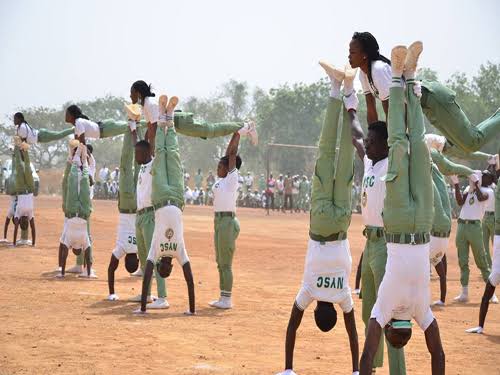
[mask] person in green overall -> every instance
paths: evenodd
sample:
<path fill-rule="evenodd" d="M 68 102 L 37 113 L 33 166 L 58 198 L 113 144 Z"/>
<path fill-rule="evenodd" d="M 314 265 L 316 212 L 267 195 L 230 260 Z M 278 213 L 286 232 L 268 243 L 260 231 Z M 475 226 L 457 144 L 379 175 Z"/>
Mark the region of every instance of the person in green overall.
<path fill-rule="evenodd" d="M 92 260 L 90 252 L 90 238 L 88 230 L 88 223 L 92 210 L 92 205 L 90 195 L 90 182 L 88 169 L 87 146 L 75 140 L 70 141 L 69 154 L 67 165 L 63 179 L 63 187 L 65 187 L 63 194 L 63 207 L 65 215 L 65 221 L 63 233 L 61 237 L 59 251 L 59 261 L 60 273 L 55 276 L 63 279 L 65 276 L 66 261 L 70 247 L 77 256 L 84 251 L 87 271 L 84 277 L 91 278 L 96 278 L 91 272 L 92 266 Z"/>
<path fill-rule="evenodd" d="M 429 286 L 430 280 L 429 244 L 434 214 L 433 207 L 433 191 L 430 154 L 424 140 L 424 119 L 418 98 L 414 91 L 414 79 L 418 57 L 422 50 L 422 43 L 416 42 L 409 47 L 397 46 L 392 51 L 392 84 L 390 91 L 388 118 L 388 142 L 389 150 L 387 174 L 385 178 L 386 188 L 383 210 L 383 219 L 385 236 L 387 243 L 387 260 L 385 274 L 378 291 L 377 300 L 372 310 L 360 365 L 360 375 L 368 375 L 372 373 L 374 359 L 380 344 L 380 339 L 383 330 L 389 343 L 396 348 L 403 348 L 411 337 L 411 319 L 415 319 L 424 332 L 428 349 L 431 355 L 432 375 L 445 374 L 445 358 L 438 327 L 429 305 Z M 401 80 L 403 73 L 407 81 L 407 88 L 403 87 Z"/>
<path fill-rule="evenodd" d="M 343 312 L 345 327 L 348 334 L 352 361 L 352 373 L 357 375 L 359 354 L 358 339 L 349 279 L 352 263 L 347 233 L 351 220 L 351 202 L 354 162 L 354 151 L 350 127 L 350 118 L 342 102 L 340 90 L 344 80 L 344 92 L 353 93 L 345 87 L 352 86 L 356 71 L 351 69 L 341 70 L 321 62 L 322 66 L 330 77 L 332 86 L 319 142 L 319 149 L 312 184 L 311 206 L 308 248 L 305 263 L 302 286 L 294 302 L 287 329 L 285 347 L 285 369 L 280 375 L 294 375 L 293 362 L 296 333 L 301 323 L 305 309 L 316 300 L 314 315 L 317 327 L 324 332 L 329 332 L 337 323 L 337 314 L 334 304 L 338 304 Z M 336 146 L 340 126 L 340 142 L 337 150 Z"/>

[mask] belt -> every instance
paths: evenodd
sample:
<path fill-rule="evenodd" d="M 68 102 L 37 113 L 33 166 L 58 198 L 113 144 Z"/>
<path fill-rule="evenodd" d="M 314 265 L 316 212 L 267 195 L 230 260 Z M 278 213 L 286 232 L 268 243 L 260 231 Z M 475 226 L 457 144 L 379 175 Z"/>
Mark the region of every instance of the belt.
<path fill-rule="evenodd" d="M 376 238 L 380 238 L 384 237 L 385 232 L 383 227 L 365 227 L 363 231 L 363 235 L 368 239 Z"/>
<path fill-rule="evenodd" d="M 312 240 L 323 243 L 325 242 L 329 242 L 343 240 L 347 238 L 347 234 L 346 232 L 342 232 L 334 233 L 326 237 L 319 235 L 314 234 L 311 232 L 309 232 L 309 235 Z"/>
<path fill-rule="evenodd" d="M 495 214 L 495 212 L 493 211 L 486 211 L 484 215 L 485 216 L 494 216 Z"/>
<path fill-rule="evenodd" d="M 174 206 L 178 208 L 182 211 L 184 207 L 184 204 L 180 204 L 176 201 L 168 199 L 167 199 L 160 201 L 152 206 L 155 208 L 154 209 L 156 210 L 163 207 L 168 206 Z"/>
<path fill-rule="evenodd" d="M 428 243 L 430 240 L 430 236 L 429 232 L 424 232 L 422 233 L 386 233 L 385 235 L 387 243 L 406 244 L 416 245 Z"/>
<path fill-rule="evenodd" d="M 215 217 L 234 217 L 236 216 L 234 212 L 215 212 Z"/>
<path fill-rule="evenodd" d="M 466 220 L 458 218 L 460 219 L 457 220 L 459 224 L 478 224 L 482 222 L 479 220 Z"/>
<path fill-rule="evenodd" d="M 146 207 L 142 209 L 136 211 L 137 216 L 138 215 L 141 215 L 146 213 L 149 212 L 154 211 L 154 207 L 152 206 L 148 206 L 150 207 Z"/>
<path fill-rule="evenodd" d="M 431 231 L 431 236 L 441 238 L 448 238 L 450 235 L 450 231 L 444 232 L 435 231 Z"/>
<path fill-rule="evenodd" d="M 135 209 L 119 209 L 119 213 L 126 214 L 133 214 L 137 212 Z"/>

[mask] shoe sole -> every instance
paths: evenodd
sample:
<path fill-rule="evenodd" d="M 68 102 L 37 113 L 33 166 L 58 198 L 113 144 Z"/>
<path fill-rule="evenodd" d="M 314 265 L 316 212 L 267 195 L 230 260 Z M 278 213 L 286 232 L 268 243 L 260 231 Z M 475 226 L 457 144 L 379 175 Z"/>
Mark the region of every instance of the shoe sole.
<path fill-rule="evenodd" d="M 342 71 L 336 68 L 327 62 L 321 61 L 319 63 L 321 67 L 325 70 L 326 74 L 331 78 L 333 77 L 337 81 L 341 82 L 344 80 L 345 76 L 345 72 Z"/>
<path fill-rule="evenodd" d="M 404 67 L 405 70 L 409 70 L 413 71 L 416 70 L 418 59 L 420 55 L 423 50 L 423 43 L 420 41 L 416 41 L 409 46 L 407 50 L 408 51 L 406 57 Z"/>
<path fill-rule="evenodd" d="M 403 72 L 406 58 L 408 53 L 408 51 L 406 47 L 401 45 L 397 45 L 399 46 L 394 47 L 391 52 L 391 65 L 393 69 L 393 71 L 399 71 Z"/>

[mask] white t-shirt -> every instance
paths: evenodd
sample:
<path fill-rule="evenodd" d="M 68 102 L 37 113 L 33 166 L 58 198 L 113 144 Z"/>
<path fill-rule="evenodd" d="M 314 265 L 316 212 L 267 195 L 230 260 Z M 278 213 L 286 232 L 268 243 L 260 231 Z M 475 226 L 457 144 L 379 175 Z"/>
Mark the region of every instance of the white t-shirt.
<path fill-rule="evenodd" d="M 376 302 L 371 313 L 371 318 L 375 318 L 382 328 L 392 319 L 405 320 L 414 319 L 424 332 L 434 319 L 430 306 L 430 275 L 429 244 L 414 245 L 387 243 L 387 260 L 384 277 L 380 285 Z"/>
<path fill-rule="evenodd" d="M 100 132 L 99 125 L 96 123 L 87 119 L 79 118 L 75 120 L 75 134 L 78 138 L 81 134 L 85 134 L 85 138 L 88 139 L 92 138 L 93 139 L 99 139 L 100 137 Z"/>
<path fill-rule="evenodd" d="M 25 216 L 27 216 L 30 221 L 33 217 L 34 205 L 34 197 L 32 193 L 28 194 L 22 194 L 17 196 L 17 202 L 15 212 L 15 218 L 19 218 Z"/>
<path fill-rule="evenodd" d="M 323 244 L 319 242 L 310 239 L 308 243 L 308 248 L 306 256 L 302 286 L 296 298 L 295 303 L 298 308 L 303 311 L 315 300 L 318 301 L 335 303 L 339 304 L 344 313 L 349 313 L 353 307 L 353 302 L 349 285 L 349 277 L 351 272 L 352 262 L 348 240 L 327 242 Z"/>
<path fill-rule="evenodd" d="M 144 119 L 148 122 L 152 124 L 158 122 L 159 116 L 159 111 L 158 104 L 153 101 L 153 97 L 146 97 L 144 100 L 143 111 Z"/>
<path fill-rule="evenodd" d="M 225 178 L 220 179 L 216 182 L 212 188 L 214 195 L 214 208 L 215 212 L 236 212 L 236 202 L 238 194 L 238 171 L 235 167 L 233 170 L 229 172 Z"/>
<path fill-rule="evenodd" d="M 23 122 L 17 129 L 17 135 L 22 138 L 26 139 L 27 143 L 32 144 L 36 144 L 38 140 L 38 130 L 34 129 L 25 122 Z"/>
<path fill-rule="evenodd" d="M 365 154 L 364 159 L 364 175 L 362 183 L 362 190 L 361 201 L 363 222 L 367 226 L 384 227 L 382 214 L 386 189 L 385 181 L 381 179 L 387 174 L 388 164 L 388 157 L 379 161 L 374 165 L 370 159 Z"/>
<path fill-rule="evenodd" d="M 109 178 L 109 169 L 104 167 L 100 169 L 99 175 L 100 179 L 104 182 Z"/>
<path fill-rule="evenodd" d="M 459 218 L 465 220 L 482 220 L 485 210 L 486 205 L 486 201 L 480 202 L 476 196 L 475 192 L 469 194 L 469 185 L 464 191 L 464 195 L 466 192 L 467 194 L 465 201 L 462 207 L 460 213 Z M 493 190 L 489 188 L 480 187 L 482 194 L 486 193 L 490 196 L 494 196 Z"/>
<path fill-rule="evenodd" d="M 367 76 L 361 69 L 359 73 L 359 77 L 362 87 L 364 95 L 371 93 L 382 101 L 389 100 L 389 95 L 390 89 L 392 82 L 392 70 L 390 65 L 380 60 L 379 60 L 372 62 L 371 71 L 373 84 L 370 84 Z"/>
<path fill-rule="evenodd" d="M 496 184 L 492 184 L 487 188 L 491 189 L 491 194 L 489 191 L 488 194 L 488 198 L 484 203 L 486 212 L 495 212 L 495 194 L 494 192 L 496 188 Z"/>
<path fill-rule="evenodd" d="M 136 190 L 137 198 L 137 210 L 153 206 L 152 205 L 151 195 L 152 193 L 152 176 L 151 172 L 152 168 L 153 160 L 148 163 L 140 166 L 140 170 L 138 175 L 137 186 L 137 192 Z"/>
<path fill-rule="evenodd" d="M 283 192 L 284 190 L 284 180 L 278 180 L 280 179 L 276 180 L 276 187 L 278 191 L 279 192 Z"/>

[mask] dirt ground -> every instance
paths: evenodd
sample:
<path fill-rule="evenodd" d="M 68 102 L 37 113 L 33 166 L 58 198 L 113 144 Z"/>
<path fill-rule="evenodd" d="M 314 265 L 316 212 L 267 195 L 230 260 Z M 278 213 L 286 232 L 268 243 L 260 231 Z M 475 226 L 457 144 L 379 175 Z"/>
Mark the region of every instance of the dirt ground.
<path fill-rule="evenodd" d="M 91 223 L 98 280 L 83 280 L 71 275 L 62 281 L 54 278 L 57 261 L 57 248 L 63 220 L 59 198 L 43 196 L 36 199 L 37 246 L 33 248 L 0 247 L 0 374 L 272 374 L 284 369 L 284 338 L 290 310 L 301 281 L 308 229 L 308 214 L 274 214 L 267 218 L 263 210 L 239 209 L 241 232 L 234 264 L 235 286 L 233 291 L 235 308 L 229 311 L 213 310 L 206 303 L 218 296 L 218 280 L 212 240 L 212 207 L 188 207 L 184 214 L 185 238 L 195 278 L 198 316 L 188 318 L 182 314 L 187 308 L 187 292 L 180 267 L 176 264 L 168 284 L 169 310 L 151 311 L 145 316 L 136 316 L 131 313 L 138 305 L 126 302 L 127 297 L 136 295 L 141 287 L 141 279 L 127 275 L 122 262 L 117 272 L 116 289 L 122 300 L 115 302 L 107 302 L 107 267 L 114 244 L 118 215 L 115 201 L 96 201 Z M 500 306 L 491 304 L 484 335 L 468 335 L 463 330 L 477 324 L 479 305 L 484 286 L 477 267 L 471 266 L 470 303 L 464 305 L 451 302 L 459 291 L 459 271 L 454 246 L 449 247 L 448 305 L 435 311 L 445 349 L 447 374 L 500 374 L 498 358 L 500 351 Z M 311 307 L 306 313 L 299 331 L 295 351 L 295 369 L 298 374 L 351 374 L 349 345 L 341 316 L 337 327 L 328 334 L 322 333 L 315 327 Z M 417 326 L 406 350 L 407 374 L 430 374 L 430 360 L 422 333 Z M 353 260 L 353 269 L 357 264 L 364 242 L 360 215 L 354 215 L 349 235 Z M 364 342 L 360 300 L 356 296 L 355 305 L 361 350 Z M 6 213 L 9 198 L 3 195 L 0 199 L 0 213 Z M 438 297 L 438 280 L 433 276 L 432 283 L 433 300 Z M 377 374 L 389 374 L 385 365 Z M 71 253 L 68 264 L 73 265 L 74 257 Z M 353 286 L 355 272 L 354 268 L 350 280 Z"/>

